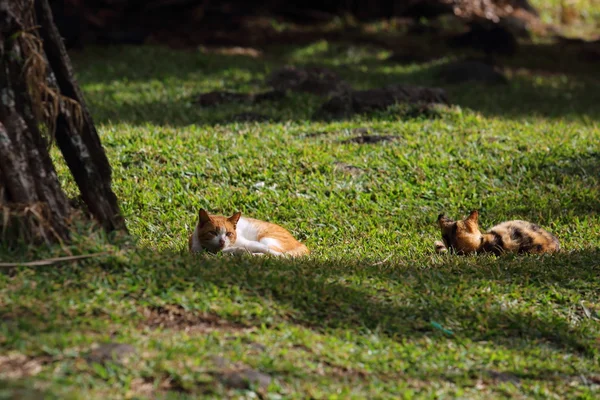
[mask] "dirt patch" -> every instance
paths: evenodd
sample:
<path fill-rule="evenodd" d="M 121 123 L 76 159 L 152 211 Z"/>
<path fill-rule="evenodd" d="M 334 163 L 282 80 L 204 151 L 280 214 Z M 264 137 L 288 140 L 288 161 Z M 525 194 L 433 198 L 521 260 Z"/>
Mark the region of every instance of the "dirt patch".
<path fill-rule="evenodd" d="M 29 308 L 24 307 L 20 306 L 14 306 L 9 310 L 7 309 L 0 311 L 0 320 L 4 323 L 15 323 L 17 320 L 22 319 L 36 320 L 39 319 L 39 315 L 37 314 Z M 35 289 L 36 282 L 33 282 L 33 289 Z M 0 306 L 8 308 L 4 304 L 0 304 Z"/>
<path fill-rule="evenodd" d="M 6 355 L 0 355 L 0 379 L 20 379 L 22 378 L 36 375 L 41 372 L 43 365 L 49 362 L 49 358 L 43 357 L 30 357 L 17 353 L 10 353 Z"/>
<path fill-rule="evenodd" d="M 136 394 L 140 396 L 153 397 L 158 392 L 164 393 L 170 389 L 170 385 L 168 380 L 162 381 L 159 385 L 155 385 L 153 378 L 136 378 L 131 381 L 130 388 L 131 392 Z"/>
<path fill-rule="evenodd" d="M 484 390 L 488 387 L 492 387 L 496 386 L 501 383 L 508 383 L 512 384 L 516 386 L 520 386 L 522 380 L 517 376 L 508 372 L 503 372 L 491 370 L 483 370 L 481 374 L 478 378 L 476 382 L 475 387 L 480 390 Z"/>
<path fill-rule="evenodd" d="M 224 386 L 234 389 L 250 389 L 253 385 L 264 390 L 270 385 L 272 378 L 267 374 L 251 368 L 242 368 L 244 369 L 221 372 L 216 372 L 211 375 L 215 376 Z"/>
<path fill-rule="evenodd" d="M 500 382 L 504 383 L 507 382 L 512 383 L 518 385 L 521 381 L 519 377 L 511 373 L 491 370 L 488 370 L 484 373 L 495 382 Z"/>
<path fill-rule="evenodd" d="M 465 47 L 474 49 L 483 52 L 487 55 L 495 55 L 512 56 L 518 51 L 518 43 L 513 33 L 508 29 L 496 23 L 492 23 L 488 21 L 477 21 L 470 24 L 470 31 L 453 37 L 449 41 L 450 45 L 456 47 Z"/>
<path fill-rule="evenodd" d="M 331 95 L 350 90 L 350 85 L 340 79 L 336 73 L 326 68 L 315 66 L 302 68 L 291 66 L 287 66 L 275 71 L 267 78 L 266 83 L 277 91 L 290 91 L 310 93 L 317 95 L 326 96 Z"/>
<path fill-rule="evenodd" d="M 375 110 L 384 110 L 393 105 L 400 103 L 427 104 L 432 103 L 438 103 L 449 104 L 447 93 L 442 88 L 433 88 L 405 85 L 391 85 L 386 87 L 368 90 L 354 91 L 347 92 L 334 96 L 322 106 L 317 113 L 317 117 L 343 117 Z"/>
<path fill-rule="evenodd" d="M 328 132 L 318 131 L 316 132 L 309 132 L 304 134 L 303 136 L 307 138 L 314 138 L 328 135 L 332 132 Z"/>
<path fill-rule="evenodd" d="M 128 344 L 118 343 L 103 343 L 94 348 L 87 354 L 86 359 L 89 363 L 94 363 L 103 364 L 110 361 L 117 362 L 124 361 L 131 356 L 135 355 L 136 351 L 134 347 Z"/>
<path fill-rule="evenodd" d="M 173 305 L 162 306 L 142 309 L 142 314 L 144 317 L 143 325 L 152 329 L 170 329 L 188 332 L 207 332 L 216 330 L 237 331 L 249 328 L 241 324 L 225 320 L 213 314 L 185 310 L 181 306 Z"/>
<path fill-rule="evenodd" d="M 420 118 L 431 119 L 440 118 L 446 114 L 454 113 L 457 112 L 450 107 L 442 104 L 428 103 L 418 103 L 414 104 L 404 104 L 400 105 L 394 110 L 396 115 L 405 120 L 416 119 Z"/>
<path fill-rule="evenodd" d="M 255 48 L 249 47 L 231 46 L 233 47 L 206 47 L 202 46 L 201 51 L 206 54 L 216 54 L 230 56 L 243 56 L 253 58 L 259 58 L 263 56 L 263 52 L 260 50 Z"/>
<path fill-rule="evenodd" d="M 255 94 L 251 93 L 243 93 L 227 91 L 215 91 L 199 94 L 193 102 L 203 107 L 212 107 L 224 104 L 237 103 L 251 103 L 255 104 L 267 101 L 275 101 L 283 99 L 285 97 L 285 93 L 273 90 Z"/>
<path fill-rule="evenodd" d="M 272 378 L 267 374 L 252 368 L 245 364 L 241 363 L 235 363 L 221 356 L 214 356 L 211 360 L 219 370 L 208 371 L 211 376 L 215 377 L 220 383 L 227 387 L 234 389 L 248 389 L 254 386 L 260 389 L 266 389 L 271 382 Z"/>
<path fill-rule="evenodd" d="M 267 351 L 267 346 L 264 345 L 259 343 L 253 342 L 249 343 L 248 342 L 248 347 L 251 351 L 261 353 L 265 353 L 263 352 Z"/>
<path fill-rule="evenodd" d="M 591 375 L 586 378 L 587 380 L 596 385 L 600 385 L 600 374 L 596 374 L 598 375 Z"/>
<path fill-rule="evenodd" d="M 218 105 L 230 103 L 249 102 L 251 98 L 250 94 L 225 91 L 212 91 L 214 92 L 203 93 L 198 95 L 194 103 L 198 104 L 203 107 L 213 107 Z"/>
<path fill-rule="evenodd" d="M 440 58 L 440 55 L 423 54 L 415 53 L 408 51 L 398 50 L 391 54 L 385 61 L 388 62 L 402 64 L 418 64 L 430 62 L 434 61 Z"/>
<path fill-rule="evenodd" d="M 232 120 L 234 121 L 241 122 L 269 122 L 269 121 L 273 120 L 273 118 L 269 116 L 263 114 L 251 112 L 242 112 L 244 113 L 239 113 L 232 116 Z"/>
<path fill-rule="evenodd" d="M 140 396 L 151 398 L 163 397 L 169 393 L 192 393 L 193 384 L 191 388 L 189 384 L 183 384 L 177 377 L 169 376 L 161 376 L 157 377 L 150 376 L 142 378 L 136 378 L 132 380 L 130 388 L 131 393 Z M 198 385 L 200 392 L 205 392 L 210 393 L 210 389 L 206 385 L 208 384 L 204 382 Z"/>
<path fill-rule="evenodd" d="M 321 363 L 326 366 L 326 370 L 319 365 L 316 372 L 320 375 L 327 375 L 334 376 L 340 378 L 358 378 L 363 379 L 369 376 L 368 372 L 347 367 L 338 365 L 328 360 L 325 360 Z"/>
<path fill-rule="evenodd" d="M 335 162 L 334 165 L 334 171 L 339 172 L 354 176 L 358 176 L 364 174 L 365 170 L 359 167 L 341 162 Z"/>
<path fill-rule="evenodd" d="M 285 92 L 281 91 L 273 90 L 264 92 L 261 93 L 253 94 L 252 102 L 255 103 L 260 103 L 266 101 L 278 101 L 283 100 L 286 96 Z"/>
<path fill-rule="evenodd" d="M 388 135 L 370 135 L 367 134 L 358 136 L 342 141 L 342 143 L 346 144 L 350 143 L 363 144 L 374 144 L 394 141 L 400 139 L 400 136 Z"/>
<path fill-rule="evenodd" d="M 600 46 L 597 47 L 599 48 L 585 48 L 580 50 L 579 57 L 580 59 L 585 61 L 590 62 L 600 63 Z"/>
<path fill-rule="evenodd" d="M 235 362 L 219 356 L 214 356 L 209 358 L 207 365 L 213 364 L 207 368 L 204 364 L 196 371 L 206 377 L 200 380 L 182 380 L 178 374 L 160 374 L 134 379 L 131 384 L 131 391 L 137 395 L 152 397 L 169 393 L 215 394 L 215 385 L 221 385 L 227 389 L 235 389 L 239 390 L 256 389 L 260 392 L 266 390 L 272 381 L 271 376 L 240 362 Z"/>
<path fill-rule="evenodd" d="M 472 60 L 464 60 L 446 64 L 440 67 L 436 75 L 439 80 L 447 84 L 458 84 L 468 82 L 472 83 L 495 84 L 507 84 L 508 80 L 498 68 L 480 61 Z"/>

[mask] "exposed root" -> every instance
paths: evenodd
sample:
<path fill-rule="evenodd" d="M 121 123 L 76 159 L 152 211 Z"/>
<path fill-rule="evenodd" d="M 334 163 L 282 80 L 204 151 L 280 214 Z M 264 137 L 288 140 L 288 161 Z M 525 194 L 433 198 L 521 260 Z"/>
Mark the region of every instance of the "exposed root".
<path fill-rule="evenodd" d="M 43 242 L 47 244 L 58 242 L 67 254 L 72 255 L 64 243 L 60 235 L 54 229 L 49 221 L 49 213 L 46 203 L 39 202 L 25 205 L 12 203 L 8 204 L 0 204 L 0 212 L 2 216 L 0 223 L 0 242 L 4 245 L 18 242 L 35 243 Z"/>
<path fill-rule="evenodd" d="M 42 41 L 37 33 L 39 26 L 34 24 L 35 20 L 32 1 L 30 7 L 23 11 L 23 22 L 26 26 L 16 37 L 25 62 L 22 72 L 31 98 L 33 111 L 37 120 L 43 122 L 50 142 L 54 136 L 57 117 L 62 109 L 71 114 L 78 128 L 83 127 L 83 116 L 80 104 L 71 98 L 61 94 L 55 83 L 44 52 Z"/>

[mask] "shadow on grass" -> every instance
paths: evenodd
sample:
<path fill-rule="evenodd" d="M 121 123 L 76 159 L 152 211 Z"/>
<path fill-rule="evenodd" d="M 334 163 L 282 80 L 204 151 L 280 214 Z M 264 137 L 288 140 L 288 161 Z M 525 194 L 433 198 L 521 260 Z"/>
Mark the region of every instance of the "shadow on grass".
<path fill-rule="evenodd" d="M 360 88 L 370 88 L 393 84 L 414 84 L 447 88 L 452 103 L 480 112 L 485 115 L 516 119 L 538 116 L 554 119 L 571 118 L 600 120 L 600 112 L 596 106 L 600 101 L 600 82 L 587 72 L 590 67 L 590 63 L 565 56 L 558 47 L 531 46 L 523 48 L 519 56 L 501 62 L 515 72 L 508 85 L 486 86 L 472 84 L 444 85 L 435 78 L 436 65 L 426 64 L 404 67 L 376 58 L 360 58 L 340 63 L 337 58 L 345 45 L 332 44 L 322 53 L 311 54 L 306 60 L 293 54 L 300 49 L 292 47 L 284 52 L 257 58 L 237 55 L 207 54 L 197 51 L 179 51 L 156 47 L 125 47 L 93 48 L 74 57 L 79 79 L 83 85 L 97 123 L 124 122 L 139 124 L 149 123 L 174 126 L 227 124 L 235 121 L 235 114 L 241 112 L 264 112 L 275 121 L 300 121 L 315 120 L 314 112 L 326 99 L 313 96 L 300 98 L 310 106 L 298 106 L 298 101 L 293 100 L 254 105 L 227 105 L 205 109 L 191 103 L 195 94 L 212 90 L 259 91 L 266 89 L 263 79 L 269 72 L 285 64 L 318 63 L 337 72 L 354 86 Z M 375 114 L 372 119 L 382 118 Z"/>
<path fill-rule="evenodd" d="M 111 325 L 136 323 L 139 308 L 154 304 L 180 304 L 188 309 L 207 311 L 218 309 L 219 317 L 247 325 L 276 324 L 285 323 L 303 326 L 318 332 L 349 331 L 358 334 L 378 333 L 396 340 L 424 337 L 448 337 L 459 342 L 493 342 L 508 348 L 531 349 L 548 346 L 587 357 L 598 357 L 598 347 L 597 300 L 600 295 L 600 252 L 596 249 L 548 256 L 460 257 L 455 256 L 414 259 L 398 259 L 385 262 L 337 260 L 322 262 L 311 260 L 294 261 L 271 259 L 211 257 L 164 254 L 157 255 L 143 251 L 131 255 L 129 263 L 110 261 L 97 268 L 81 266 L 39 271 L 35 298 L 44 302 L 46 309 L 30 309 L 25 299 L 22 305 L 13 304 L 3 311 L 5 349 L 25 341 L 36 341 L 38 335 L 95 331 L 103 327 L 94 319 L 112 311 L 106 309 L 106 300 L 125 303 L 131 308 L 127 315 L 111 315 Z M 69 291 L 80 306 L 72 309 Z M 591 311 L 582 307 L 585 302 L 592 305 Z M 61 288 L 60 295 L 53 293 L 51 288 Z"/>
<path fill-rule="evenodd" d="M 32 382 L 28 382 L 20 380 L 0 380 L 0 398 L 4 400 L 33 400 L 44 399 L 51 400 L 65 398 L 46 390 L 42 390 L 35 388 L 35 384 Z M 72 396 L 67 398 L 73 398 Z"/>
<path fill-rule="evenodd" d="M 247 271 L 243 283 L 227 277 L 209 280 L 219 286 L 236 284 L 247 290 L 291 307 L 290 320 L 317 330 L 350 329 L 364 333 L 375 331 L 397 339 L 428 335 L 443 336 L 436 323 L 454 332 L 455 338 L 473 341 L 493 341 L 506 346 L 536 346 L 544 343 L 591 356 L 598 351 L 593 334 L 585 329 L 572 328 L 571 322 L 565 317 L 568 311 L 577 307 L 566 298 L 582 296 L 593 301 L 591 296 L 600 294 L 598 283 L 599 264 L 594 261 L 600 253 L 592 251 L 540 259 L 536 257 L 499 259 L 487 258 L 461 260 L 454 258 L 445 259 L 433 267 L 400 259 L 398 264 L 357 263 L 291 264 L 282 268 L 279 261 L 266 263 L 267 269 L 252 269 Z M 525 294 L 521 304 L 507 300 L 513 293 Z M 541 308 L 534 312 L 529 308 L 535 304 Z"/>

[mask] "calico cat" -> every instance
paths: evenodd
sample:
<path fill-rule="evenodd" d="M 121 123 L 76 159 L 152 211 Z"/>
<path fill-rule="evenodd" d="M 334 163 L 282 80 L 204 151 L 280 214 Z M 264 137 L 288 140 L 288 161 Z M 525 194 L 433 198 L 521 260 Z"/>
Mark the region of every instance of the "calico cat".
<path fill-rule="evenodd" d="M 498 255 L 506 252 L 527 253 L 551 253 L 560 250 L 559 240 L 553 235 L 535 224 L 520 220 L 507 221 L 493 227 L 485 233 L 480 233 L 478 222 L 478 211 L 474 211 L 464 220 L 454 221 L 443 214 L 438 215 L 438 224 L 441 230 L 443 241 L 435 241 L 436 252 L 440 253 L 451 250 L 459 254 L 469 254 L 475 252 L 490 252 Z"/>
<path fill-rule="evenodd" d="M 255 255 L 269 254 L 276 256 L 288 256 L 295 257 L 309 254 L 308 248 L 293 237 L 290 232 L 278 225 L 271 223 L 250 218 L 242 217 L 240 211 L 228 218 L 223 216 L 209 215 L 204 209 L 200 209 L 198 222 L 196 227 L 189 239 L 189 252 L 200 252 L 204 250 L 213 253 L 221 252 L 226 253 L 249 253 Z"/>

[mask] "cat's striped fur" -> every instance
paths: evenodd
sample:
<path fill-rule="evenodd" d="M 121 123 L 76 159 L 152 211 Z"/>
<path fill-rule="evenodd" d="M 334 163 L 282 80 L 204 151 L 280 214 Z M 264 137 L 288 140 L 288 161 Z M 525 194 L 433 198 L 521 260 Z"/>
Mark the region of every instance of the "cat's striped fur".
<path fill-rule="evenodd" d="M 479 229 L 477 211 L 473 211 L 465 220 L 454 221 L 443 214 L 438 215 L 438 224 L 441 230 L 443 242 L 437 241 L 435 245 L 437 252 L 453 251 L 459 254 L 465 254 L 485 252 L 493 253 L 498 255 L 506 252 L 525 253 L 551 253 L 560 250 L 559 240 L 553 235 L 535 224 L 520 220 L 507 221 L 493 227 L 483 234 Z"/>

